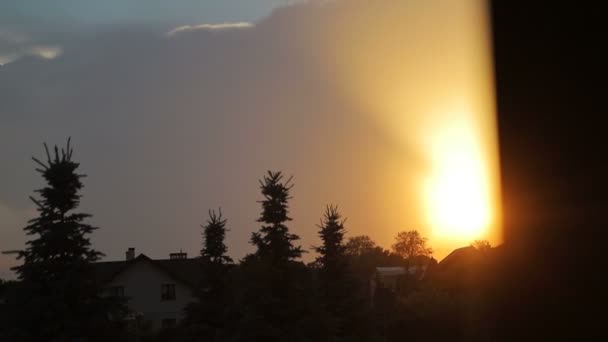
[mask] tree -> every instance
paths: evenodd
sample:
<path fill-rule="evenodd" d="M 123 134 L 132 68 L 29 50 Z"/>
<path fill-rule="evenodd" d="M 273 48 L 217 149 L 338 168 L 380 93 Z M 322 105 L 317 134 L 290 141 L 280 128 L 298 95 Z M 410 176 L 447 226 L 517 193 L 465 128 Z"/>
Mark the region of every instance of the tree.
<path fill-rule="evenodd" d="M 405 259 L 409 259 L 417 257 L 430 257 L 432 254 L 432 249 L 427 246 L 427 238 L 421 236 L 418 231 L 414 230 L 409 231 L 403 231 L 398 233 L 395 239 L 396 241 L 392 246 L 393 252 Z"/>
<path fill-rule="evenodd" d="M 352 257 L 356 256 L 360 256 L 372 250 L 376 247 L 376 243 L 367 235 L 360 235 L 362 236 L 357 236 L 349 238 L 345 246 L 345 254 Z"/>
<path fill-rule="evenodd" d="M 243 260 L 236 275 L 237 279 L 236 284 L 246 283 L 248 286 L 238 286 L 237 300 L 239 312 L 238 327 L 232 330 L 234 340 L 277 341 L 298 341 L 315 340 L 311 337 L 318 327 L 314 323 L 317 317 L 312 308 L 313 291 L 311 274 L 303 263 L 294 260 L 302 255 L 301 247 L 292 244 L 300 237 L 290 233 L 286 224 L 291 219 L 288 215 L 288 202 L 290 198 L 291 178 L 284 182 L 282 173 L 269 171 L 260 182 L 263 200 L 259 202 L 262 206 L 262 212 L 258 221 L 262 223 L 261 230 L 252 234 L 251 243 L 257 247 L 257 251 Z"/>
<path fill-rule="evenodd" d="M 227 247 L 224 242 L 227 229 L 225 228 L 227 220 L 223 218 L 222 212 L 220 207 L 218 216 L 215 211 L 211 210 L 209 212 L 209 217 L 205 226 L 200 225 L 203 229 L 204 246 L 201 252 L 201 257 L 204 262 L 219 265 L 224 265 L 227 263 L 232 263 L 232 259 L 226 254 L 227 250 Z"/>
<path fill-rule="evenodd" d="M 399 266 L 403 264 L 403 259 L 399 256 L 388 251 L 379 246 L 368 236 L 363 235 L 349 238 L 345 246 L 345 255 L 348 257 L 351 268 L 361 281 L 366 283 L 369 281 L 369 277 L 375 272 L 376 267 L 383 266 Z"/>
<path fill-rule="evenodd" d="M 343 244 L 344 235 L 346 231 L 344 227 L 344 221 L 336 206 L 330 205 L 325 208 L 324 216 L 321 221 L 318 234 L 322 241 L 322 245 L 313 249 L 319 254 L 317 261 L 322 299 L 328 307 L 335 309 L 345 293 L 344 289 L 347 273 L 347 262 L 345 254 L 345 247 Z"/>
<path fill-rule="evenodd" d="M 283 176 L 281 172 L 275 172 L 269 171 L 260 182 L 260 186 L 264 199 L 258 203 L 262 203 L 262 212 L 258 221 L 263 223 L 260 231 L 252 234 L 251 242 L 257 247 L 256 256 L 263 258 L 268 258 L 274 264 L 283 263 L 298 258 L 302 255 L 302 250 L 300 246 L 294 246 L 292 243 L 300 238 L 296 235 L 290 233 L 285 223 L 292 220 L 288 215 L 288 202 L 291 198 L 288 192 L 292 189 L 291 176 L 286 182 L 282 182 Z"/>
<path fill-rule="evenodd" d="M 344 220 L 338 210 L 337 206 L 328 205 L 321 220 L 318 234 L 322 241 L 322 245 L 313 249 L 319 254 L 317 260 L 319 279 L 320 300 L 325 315 L 326 339 L 335 341 L 346 340 L 352 340 L 362 326 L 357 320 L 361 317 L 361 311 L 362 303 L 358 300 L 357 287 L 351 270 L 348 266 L 348 262 L 343 241 L 346 230 L 344 226 Z"/>
<path fill-rule="evenodd" d="M 414 230 L 406 231 L 399 232 L 395 238 L 396 242 L 391 246 L 394 253 L 401 257 L 405 263 L 407 274 L 410 275 L 410 266 L 413 264 L 419 266 L 428 265 L 428 263 L 432 262 L 432 249 L 427 246 L 427 238 L 421 236 L 418 231 Z"/>
<path fill-rule="evenodd" d="M 344 227 L 344 221 L 336 206 L 328 205 L 325 210 L 324 216 L 321 221 L 318 234 L 322 241 L 322 245 L 313 249 L 319 254 L 318 260 L 321 266 L 321 270 L 328 275 L 335 274 L 338 272 L 344 272 L 345 264 L 345 247 L 343 244 L 344 235 L 346 231 Z"/>
<path fill-rule="evenodd" d="M 492 248 L 488 240 L 475 240 L 472 244 L 471 242 L 471 246 L 478 250 L 478 251 L 485 252 L 491 249 Z"/>
<path fill-rule="evenodd" d="M 7 331 L 10 326 L 9 317 L 9 310 L 7 310 L 7 306 L 4 302 L 5 298 L 6 298 L 7 286 L 10 283 L 3 281 L 0 277 L 0 341 L 8 340 L 9 336 L 5 336 L 5 332 Z"/>
<path fill-rule="evenodd" d="M 195 340 L 219 341 L 224 340 L 223 335 L 229 313 L 231 295 L 229 271 L 232 260 L 227 254 L 227 248 L 224 242 L 226 233 L 226 227 L 227 220 L 223 218 L 221 208 L 218 215 L 214 210 L 209 210 L 209 217 L 205 225 L 200 225 L 203 229 L 203 247 L 201 251 L 201 280 L 195 293 L 197 300 L 186 308 L 186 315 L 185 324 L 189 329 L 189 335 Z"/>
<path fill-rule="evenodd" d="M 23 260 L 23 264 L 14 268 L 21 282 L 22 292 L 19 299 L 19 305 L 24 315 L 19 317 L 21 326 L 19 330 L 27 336 L 20 336 L 24 340 L 57 340 L 85 338 L 92 341 L 94 336 L 101 338 L 98 330 L 108 317 L 108 308 L 105 301 L 99 297 L 99 289 L 95 283 L 90 265 L 101 257 L 103 254 L 93 249 L 88 236 L 97 228 L 84 222 L 92 215 L 72 212 L 78 207 L 81 197 L 79 193 L 83 186 L 81 179 L 86 176 L 75 172 L 80 165 L 72 160 L 73 152 L 68 139 L 66 148 L 59 151 L 55 145 L 53 157 L 44 143 L 47 159 L 46 163 L 35 158 L 31 158 L 41 167 L 36 169 L 45 179 L 47 186 L 35 191 L 41 198 L 29 197 L 36 205 L 39 216 L 29 221 L 24 230 L 32 239 L 26 242 L 26 249 L 21 251 L 18 258 Z"/>

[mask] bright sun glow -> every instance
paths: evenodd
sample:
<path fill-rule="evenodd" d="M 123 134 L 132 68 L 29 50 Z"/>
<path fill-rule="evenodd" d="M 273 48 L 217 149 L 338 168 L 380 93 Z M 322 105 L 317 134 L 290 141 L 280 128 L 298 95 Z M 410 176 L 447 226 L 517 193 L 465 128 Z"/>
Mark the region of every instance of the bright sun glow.
<path fill-rule="evenodd" d="M 434 235 L 452 240 L 471 241 L 482 236 L 488 228 L 492 219 L 491 204 L 488 180 L 481 154 L 473 134 L 474 130 L 468 126 L 466 121 L 447 124 L 442 130 L 438 130 L 430 143 L 432 166 L 431 176 L 426 180 L 424 192 L 428 219 Z"/>
<path fill-rule="evenodd" d="M 378 168 L 375 180 L 388 179 L 381 201 L 369 200 L 391 208 L 391 216 L 382 215 L 386 226 L 382 233 L 388 245 L 398 231 L 405 229 L 418 229 L 435 249 L 435 257 L 442 258 L 454 249 L 469 245 L 473 240 L 484 239 L 496 246 L 502 242 L 500 183 L 491 41 L 488 0 L 462 0 L 453 1 L 399 2 L 398 10 L 382 1 L 372 1 L 376 12 L 373 21 L 368 12 L 362 11 L 353 16 L 351 12 L 344 11 L 332 19 L 333 29 L 325 32 L 330 53 L 328 70 L 336 75 L 336 83 L 344 88 L 345 97 L 352 100 L 357 113 L 370 115 L 371 130 L 379 129 L 386 132 L 386 159 L 371 147 L 382 142 L 361 139 L 361 160 Z M 369 224 L 382 225 L 362 215 L 362 220 L 369 219 Z"/>

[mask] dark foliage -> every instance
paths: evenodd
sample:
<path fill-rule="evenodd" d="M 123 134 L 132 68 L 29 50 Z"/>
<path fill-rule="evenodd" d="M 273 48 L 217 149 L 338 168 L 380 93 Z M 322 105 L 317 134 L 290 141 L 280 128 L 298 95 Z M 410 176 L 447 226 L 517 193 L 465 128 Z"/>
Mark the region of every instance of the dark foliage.
<path fill-rule="evenodd" d="M 14 340 L 33 341 L 75 340 L 92 341 L 101 339 L 108 328 L 115 328 L 115 323 L 110 321 L 111 314 L 117 315 L 123 310 L 113 302 L 100 297 L 100 290 L 94 282 L 90 264 L 98 260 L 103 254 L 92 248 L 88 236 L 97 228 L 83 222 L 92 215 L 72 212 L 78 207 L 80 200 L 79 192 L 83 186 L 81 180 L 84 176 L 76 172 L 79 164 L 72 160 L 73 151 L 68 140 L 66 148 L 60 150 L 55 146 L 52 156 L 45 143 L 47 162 L 32 158 L 41 167 L 36 169 L 43 177 L 48 185 L 37 191 L 39 198 L 29 197 L 37 206 L 39 216 L 29 221 L 24 231 L 33 238 L 26 243 L 27 248 L 19 253 L 19 259 L 23 260 L 23 264 L 14 268 L 20 280 L 14 314 L 16 333 Z"/>
<path fill-rule="evenodd" d="M 300 239 L 296 235 L 289 233 L 286 223 L 292 219 L 288 216 L 288 202 L 290 198 L 291 178 L 284 182 L 282 173 L 269 171 L 260 182 L 262 195 L 262 212 L 258 221 L 263 223 L 260 231 L 253 234 L 251 241 L 258 250 L 244 259 L 239 268 L 237 282 L 241 284 L 236 301 L 239 305 L 238 329 L 233 331 L 235 340 L 294 341 L 308 341 L 318 337 L 318 325 L 314 323 L 316 319 L 313 297 L 314 291 L 311 274 L 304 264 L 293 261 L 302 255 L 301 247 L 292 245 L 294 241 Z"/>
<path fill-rule="evenodd" d="M 261 191 L 264 199 L 260 202 L 262 205 L 262 212 L 258 222 L 264 223 L 259 231 L 252 234 L 251 242 L 257 247 L 256 256 L 262 258 L 269 258 L 274 264 L 283 263 L 298 258 L 302 255 L 302 250 L 300 246 L 294 246 L 292 243 L 300 238 L 296 235 L 290 233 L 286 223 L 292 219 L 288 216 L 288 202 L 291 197 L 289 193 L 292 187 L 291 178 L 282 183 L 283 175 L 280 171 L 276 172 L 269 171 L 260 182 Z"/>
<path fill-rule="evenodd" d="M 345 247 L 343 243 L 344 235 L 346 231 L 344 227 L 344 221 L 338 211 L 337 206 L 330 205 L 325 208 L 324 216 L 321 221 L 318 234 L 322 242 L 322 245 L 313 249 L 320 255 L 317 259 L 321 267 L 322 279 L 329 279 L 331 275 L 335 275 L 339 276 L 345 272 L 346 268 Z"/>
<path fill-rule="evenodd" d="M 266 259 L 258 259 L 248 258 L 241 263 L 237 270 L 235 278 L 235 302 L 237 306 L 238 315 L 236 323 L 229 340 L 242 341 L 321 341 L 324 333 L 320 320 L 321 312 L 317 306 L 315 300 L 314 280 L 311 272 L 303 263 L 291 261 L 284 264 L 279 268 Z"/>
<path fill-rule="evenodd" d="M 122 318 L 126 309 L 120 302 L 99 296 L 100 290 L 90 273 L 90 265 L 102 256 L 91 247 L 88 236 L 95 228 L 85 223 L 88 214 L 73 213 L 79 204 L 82 175 L 76 173 L 78 164 L 72 161 L 72 151 L 68 145 L 65 151 L 55 148 L 54 158 L 47 152 L 47 164 L 35 159 L 48 186 L 38 191 L 40 199 L 32 198 L 41 213 L 24 228 L 27 234 L 35 236 L 20 255 L 24 263 L 16 269 L 19 282 L 0 282 L 0 298 L 11 292 L 10 301 L 0 304 L 0 339 L 14 341 L 121 341 L 127 339 L 143 341 L 332 341 L 375 341 L 482 340 L 490 335 L 486 317 L 491 317 L 481 284 L 490 284 L 492 271 L 498 262 L 496 249 L 484 243 L 455 251 L 439 265 L 430 257 L 431 251 L 426 240 L 415 231 L 398 233 L 392 252 L 379 246 L 369 236 L 356 236 L 344 241 L 346 232 L 343 219 L 336 206 L 327 206 L 318 228 L 321 245 L 313 248 L 319 255 L 308 267 L 297 260 L 303 252 L 300 246 L 295 246 L 298 236 L 290 233 L 288 227 L 291 178 L 284 182 L 282 172 L 268 172 L 261 181 L 262 211 L 258 221 L 262 223 L 260 230 L 252 235 L 251 243 L 258 249 L 234 266 L 225 243 L 227 221 L 220 212 L 209 211 L 209 218 L 203 227 L 203 242 L 199 259 L 201 279 L 194 293 L 196 300 L 187 306 L 182 324 L 159 332 L 139 328 L 131 330 Z M 386 282 L 381 280 L 376 267 L 406 266 L 405 276 Z M 410 274 L 408 265 L 428 266 L 423 273 Z"/>
<path fill-rule="evenodd" d="M 201 227 L 203 228 L 204 246 L 201 252 L 201 258 L 206 263 L 221 265 L 232 262 L 232 259 L 227 254 L 227 248 L 224 242 L 227 230 L 226 225 L 227 220 L 223 218 L 222 212 L 220 207 L 219 214 L 212 210 L 209 211 L 209 217 L 206 225 Z"/>
<path fill-rule="evenodd" d="M 491 245 L 490 245 L 489 241 L 485 240 L 476 240 L 470 245 L 480 251 L 485 252 L 491 249 Z"/>
<path fill-rule="evenodd" d="M 427 244 L 428 239 L 421 236 L 417 230 L 412 230 L 408 231 L 403 231 L 398 233 L 395 239 L 396 241 L 392 246 L 393 252 L 398 255 L 405 259 L 413 258 L 421 256 L 428 257 L 432 256 L 432 250 Z"/>
<path fill-rule="evenodd" d="M 343 241 L 346 231 L 342 217 L 338 210 L 337 206 L 330 205 L 326 207 L 320 226 L 318 234 L 322 241 L 322 245 L 313 249 L 320 254 L 316 262 L 318 275 L 319 303 L 323 311 L 325 333 L 324 340 L 331 341 L 352 341 L 359 340 L 362 336 L 362 330 L 364 326 L 363 313 L 365 306 L 363 299 L 359 296 L 358 287 L 352 270 L 349 266 L 346 254 L 346 248 Z"/>
<path fill-rule="evenodd" d="M 203 230 L 203 245 L 200 258 L 202 278 L 195 293 L 197 300 L 186 308 L 186 317 L 184 324 L 189 339 L 211 341 L 225 341 L 227 323 L 230 319 L 232 304 L 232 295 L 230 277 L 232 259 L 226 255 L 227 249 L 225 244 L 226 224 L 227 220 L 223 218 L 221 208 L 218 215 L 215 211 L 210 210 L 206 225 L 202 226 Z"/>
<path fill-rule="evenodd" d="M 355 236 L 348 239 L 345 246 L 345 253 L 348 258 L 353 271 L 359 279 L 361 283 L 365 284 L 370 278 L 375 271 L 375 268 L 379 266 L 404 266 L 404 259 L 397 255 L 379 246 L 368 236 Z"/>

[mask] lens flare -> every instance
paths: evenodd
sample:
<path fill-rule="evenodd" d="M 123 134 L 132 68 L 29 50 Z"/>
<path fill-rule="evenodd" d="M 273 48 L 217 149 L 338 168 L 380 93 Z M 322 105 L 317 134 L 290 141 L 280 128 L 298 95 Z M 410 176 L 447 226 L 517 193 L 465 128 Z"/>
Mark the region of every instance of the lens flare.
<path fill-rule="evenodd" d="M 332 17 L 334 29 L 324 32 L 331 58 L 323 59 L 336 77 L 336 84 L 344 88 L 344 98 L 353 101 L 354 111 L 370 118 L 371 128 L 386 132 L 392 169 L 379 169 L 377 179 L 388 179 L 382 200 L 389 209 L 382 212 L 384 223 L 369 223 L 384 227 L 383 243 L 390 244 L 396 233 L 404 228 L 418 230 L 429 239 L 437 258 L 442 258 L 454 249 L 468 245 L 474 240 L 483 239 L 497 247 L 502 241 L 499 162 L 488 0 L 462 0 L 457 1 L 358 1 L 367 5 L 348 11 L 338 11 L 341 2 L 330 2 L 336 6 L 336 15 Z"/>
<path fill-rule="evenodd" d="M 492 209 L 487 172 L 478 143 L 475 138 L 473 128 L 462 119 L 460 122 L 450 123 L 437 131 L 430 142 L 431 164 L 431 174 L 424 184 L 424 192 L 427 218 L 435 236 L 452 240 L 472 241 L 483 236 L 492 220 Z"/>

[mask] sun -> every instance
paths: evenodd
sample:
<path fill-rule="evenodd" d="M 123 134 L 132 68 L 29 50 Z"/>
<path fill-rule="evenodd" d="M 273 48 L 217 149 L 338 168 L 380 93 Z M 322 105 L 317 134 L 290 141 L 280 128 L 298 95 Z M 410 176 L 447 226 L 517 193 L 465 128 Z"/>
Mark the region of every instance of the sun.
<path fill-rule="evenodd" d="M 428 221 L 434 235 L 441 238 L 453 240 L 470 241 L 482 237 L 490 225 L 492 218 L 492 210 L 487 172 L 477 140 L 472 133 L 474 131 L 464 122 L 445 125 L 443 129 L 436 131 L 431 142 L 431 167 L 429 176 L 424 184 L 424 194 Z"/>

